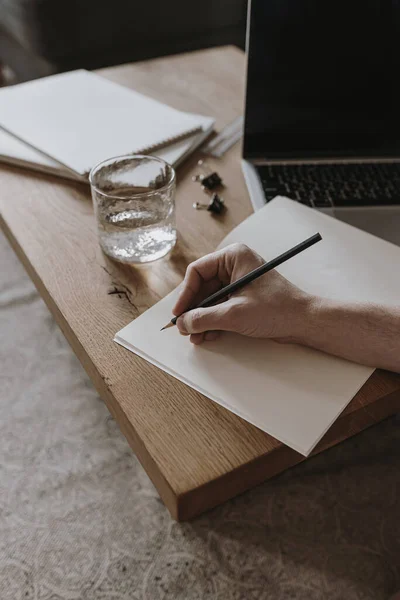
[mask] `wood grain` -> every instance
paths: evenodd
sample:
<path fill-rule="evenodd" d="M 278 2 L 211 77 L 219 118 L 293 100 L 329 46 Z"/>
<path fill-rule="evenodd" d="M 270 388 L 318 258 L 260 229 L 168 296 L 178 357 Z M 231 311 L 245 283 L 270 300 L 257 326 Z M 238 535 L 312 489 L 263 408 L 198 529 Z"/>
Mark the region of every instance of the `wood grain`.
<path fill-rule="evenodd" d="M 176 248 L 169 257 L 153 264 L 136 267 L 122 266 L 106 258 L 99 249 L 89 192 L 86 186 L 6 167 L 0 169 L 0 205 L 2 226 L 11 243 L 58 323 L 156 487 L 173 517 L 180 520 L 190 518 L 261 482 L 300 461 L 302 456 L 111 341 L 115 333 L 173 289 L 181 280 L 189 261 L 213 249 L 233 227 L 252 212 L 240 167 L 240 147 L 236 146 L 217 162 L 210 161 L 222 175 L 227 185 L 224 195 L 228 210 L 224 218 L 213 218 L 205 211 L 193 211 L 192 202 L 204 199 L 200 187 L 191 181 L 199 155 L 191 157 L 178 172 L 177 217 L 179 240 Z M 103 70 L 102 75 L 181 109 L 216 116 L 218 128 L 230 122 L 242 112 L 244 91 L 244 56 L 238 49 L 227 47 Z M 400 378 L 393 374 L 377 371 L 350 404 L 316 449 L 320 451 L 362 430 L 400 409 Z"/>

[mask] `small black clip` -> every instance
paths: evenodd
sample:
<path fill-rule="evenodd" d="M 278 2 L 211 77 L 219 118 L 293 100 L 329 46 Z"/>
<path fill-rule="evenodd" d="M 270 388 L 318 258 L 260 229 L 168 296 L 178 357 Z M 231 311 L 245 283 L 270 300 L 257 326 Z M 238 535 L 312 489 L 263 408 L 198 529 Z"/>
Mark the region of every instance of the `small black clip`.
<path fill-rule="evenodd" d="M 226 209 L 223 198 L 219 197 L 218 193 L 214 193 L 211 198 L 210 202 L 208 204 L 204 204 L 199 202 L 193 203 L 193 207 L 197 209 L 205 209 L 214 214 L 220 214 Z"/>
<path fill-rule="evenodd" d="M 217 172 L 211 170 L 205 162 L 201 160 L 197 164 L 206 172 L 203 174 L 199 174 L 192 177 L 193 181 L 200 182 L 204 190 L 211 191 L 223 185 L 223 180 Z"/>

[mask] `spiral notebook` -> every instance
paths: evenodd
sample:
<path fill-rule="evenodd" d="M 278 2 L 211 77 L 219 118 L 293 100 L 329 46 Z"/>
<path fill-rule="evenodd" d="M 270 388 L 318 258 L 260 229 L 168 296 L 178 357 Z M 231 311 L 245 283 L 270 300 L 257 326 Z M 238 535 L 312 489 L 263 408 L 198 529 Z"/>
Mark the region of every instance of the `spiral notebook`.
<path fill-rule="evenodd" d="M 0 127 L 0 163 L 6 164 L 57 176 L 66 179 L 79 180 L 88 183 L 88 178 L 79 175 L 42 153 L 18 139 Z M 203 127 L 202 131 L 173 144 L 161 148 L 153 152 L 152 154 L 164 160 L 176 168 L 202 144 L 210 134 L 213 128 L 214 120 L 208 117 L 200 117 L 203 123 Z"/>
<path fill-rule="evenodd" d="M 20 140 L 62 165 L 80 177 L 86 177 L 93 166 L 102 160 L 114 156 L 133 153 L 155 153 L 162 148 L 202 133 L 207 127 L 205 117 L 182 112 L 85 70 L 79 70 L 0 89 L 0 126 Z M 208 119 L 210 129 L 213 124 L 212 119 Z"/>

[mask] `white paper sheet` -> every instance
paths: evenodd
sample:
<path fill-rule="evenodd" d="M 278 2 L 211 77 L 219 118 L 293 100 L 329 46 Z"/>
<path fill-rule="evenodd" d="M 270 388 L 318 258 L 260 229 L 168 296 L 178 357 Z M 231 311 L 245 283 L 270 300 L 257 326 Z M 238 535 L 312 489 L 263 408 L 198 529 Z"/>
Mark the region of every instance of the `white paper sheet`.
<path fill-rule="evenodd" d="M 82 176 L 88 173 L 92 167 L 102 160 L 119 155 L 143 152 L 162 143 L 167 144 L 183 135 L 209 129 L 214 123 L 210 118 L 179 111 L 136 92 L 90 72 L 79 70 L 0 89 L 0 126 L 39 151 Z"/>
<path fill-rule="evenodd" d="M 352 363 L 308 348 L 292 345 L 282 345 L 266 340 L 255 340 L 232 334 L 224 334 L 218 341 L 195 347 L 173 327 L 160 333 L 159 329 L 170 319 L 175 296 L 175 291 L 119 332 L 115 337 L 116 341 L 273 436 L 304 455 L 308 455 L 345 407 L 372 373 L 373 369 Z M 278 270 L 291 281 L 308 291 L 328 297 L 346 300 L 382 302 L 391 305 L 400 304 L 400 270 L 392 268 L 400 263 L 400 248 L 283 197 L 271 202 L 235 229 L 224 241 L 223 245 L 236 241 L 247 243 L 267 260 L 272 258 L 318 231 L 323 235 L 323 241 L 282 265 Z"/>

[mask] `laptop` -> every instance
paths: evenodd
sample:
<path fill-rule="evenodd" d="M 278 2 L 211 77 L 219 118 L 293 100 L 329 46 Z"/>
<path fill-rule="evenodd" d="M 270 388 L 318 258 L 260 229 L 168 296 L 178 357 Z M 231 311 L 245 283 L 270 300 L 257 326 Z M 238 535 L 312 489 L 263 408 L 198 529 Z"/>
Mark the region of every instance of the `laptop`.
<path fill-rule="evenodd" d="M 400 244 L 400 0 L 249 0 L 247 38 L 247 78 L 245 119 L 242 167 L 253 205 L 256 210 L 279 194 L 322 211 L 392 242 Z"/>

